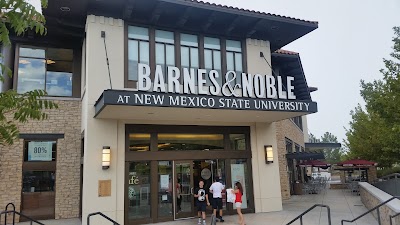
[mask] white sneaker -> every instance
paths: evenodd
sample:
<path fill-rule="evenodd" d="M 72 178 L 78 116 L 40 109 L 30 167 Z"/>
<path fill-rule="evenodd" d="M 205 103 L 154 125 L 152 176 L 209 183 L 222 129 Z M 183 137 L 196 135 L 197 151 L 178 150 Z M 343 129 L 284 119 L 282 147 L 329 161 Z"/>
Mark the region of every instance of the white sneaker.
<path fill-rule="evenodd" d="M 201 225 L 202 224 L 201 221 L 201 219 L 198 219 L 198 223 L 196 224 Z"/>

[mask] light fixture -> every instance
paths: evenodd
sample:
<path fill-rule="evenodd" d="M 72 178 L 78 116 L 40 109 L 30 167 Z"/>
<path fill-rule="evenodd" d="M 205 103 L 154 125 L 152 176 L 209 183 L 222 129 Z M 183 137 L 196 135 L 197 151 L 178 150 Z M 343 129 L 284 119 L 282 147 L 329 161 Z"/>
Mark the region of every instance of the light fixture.
<path fill-rule="evenodd" d="M 273 149 L 271 145 L 265 145 L 264 148 L 265 158 L 266 164 L 273 163 Z"/>
<path fill-rule="evenodd" d="M 102 155 L 102 168 L 103 170 L 108 169 L 109 169 L 110 165 L 111 154 L 111 150 L 109 146 L 103 146 Z"/>

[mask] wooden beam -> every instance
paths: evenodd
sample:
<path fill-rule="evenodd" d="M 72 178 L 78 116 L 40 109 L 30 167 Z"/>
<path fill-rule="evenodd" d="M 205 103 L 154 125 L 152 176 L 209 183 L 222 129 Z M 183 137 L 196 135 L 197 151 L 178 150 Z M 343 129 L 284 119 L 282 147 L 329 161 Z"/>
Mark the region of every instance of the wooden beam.
<path fill-rule="evenodd" d="M 162 12 L 162 6 L 165 4 L 161 2 L 158 2 L 151 14 L 151 17 L 150 22 L 154 24 L 156 24 L 158 22 Z"/>
<path fill-rule="evenodd" d="M 231 23 L 228 27 L 225 32 L 226 35 L 230 35 L 233 29 L 235 29 L 235 28 L 242 18 L 240 16 L 236 16 L 236 17 Z"/>
<path fill-rule="evenodd" d="M 208 18 L 206 22 L 202 27 L 202 28 L 204 32 L 208 30 L 209 28 L 214 22 L 217 18 L 217 16 L 214 10 Z"/>
<path fill-rule="evenodd" d="M 193 8 L 191 7 L 187 7 L 184 12 L 183 12 L 181 17 L 177 20 L 176 26 L 179 28 L 180 28 L 184 27 L 189 18 L 189 17 L 192 12 Z"/>
<path fill-rule="evenodd" d="M 248 31 L 246 35 L 248 38 L 252 36 L 257 30 L 256 29 L 261 23 L 263 20 L 264 19 L 258 19 L 254 24 Z"/>
<path fill-rule="evenodd" d="M 134 8 L 134 4 L 135 0 L 128 0 L 125 5 L 123 11 L 123 19 L 130 19 Z"/>

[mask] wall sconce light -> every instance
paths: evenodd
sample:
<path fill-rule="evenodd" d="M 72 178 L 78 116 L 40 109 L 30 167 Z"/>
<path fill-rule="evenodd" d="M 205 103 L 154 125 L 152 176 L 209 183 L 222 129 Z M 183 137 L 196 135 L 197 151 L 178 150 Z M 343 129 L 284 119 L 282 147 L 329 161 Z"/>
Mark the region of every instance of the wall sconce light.
<path fill-rule="evenodd" d="M 102 168 L 103 170 L 108 169 L 109 169 L 110 165 L 111 154 L 111 150 L 109 146 L 103 146 L 102 155 Z"/>
<path fill-rule="evenodd" d="M 264 146 L 265 158 L 266 164 L 273 163 L 273 149 L 271 145 L 266 145 Z"/>

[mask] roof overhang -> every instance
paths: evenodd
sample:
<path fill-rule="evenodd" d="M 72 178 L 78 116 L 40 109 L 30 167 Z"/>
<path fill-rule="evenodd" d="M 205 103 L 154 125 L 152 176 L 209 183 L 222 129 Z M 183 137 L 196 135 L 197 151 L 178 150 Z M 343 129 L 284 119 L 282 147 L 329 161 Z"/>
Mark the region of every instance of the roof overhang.
<path fill-rule="evenodd" d="M 322 149 L 333 148 L 331 149 L 336 148 L 341 148 L 341 143 L 319 143 L 321 142 L 315 143 L 311 143 L 307 142 L 306 144 L 305 142 L 305 148 L 308 149 Z"/>
<path fill-rule="evenodd" d="M 264 99 L 238 98 L 220 96 L 198 95 L 188 95 L 169 93 L 146 92 L 121 90 L 105 90 L 95 104 L 95 118 L 108 119 L 149 119 L 189 121 L 210 121 L 233 122 L 273 122 L 317 112 L 317 103 L 309 101 L 291 101 Z M 288 106 L 297 106 L 297 108 L 292 110 L 284 110 Z M 225 105 L 220 105 L 222 101 Z M 265 106 L 271 108 L 264 108 Z"/>
<path fill-rule="evenodd" d="M 298 152 L 294 153 L 287 153 L 286 156 L 287 159 L 307 160 L 325 159 L 325 157 L 323 153 L 317 153 L 301 152 Z"/>
<path fill-rule="evenodd" d="M 43 12 L 48 21 L 48 33 L 52 35 L 59 33 L 65 36 L 71 35 L 82 39 L 84 35 L 84 28 L 87 15 L 92 14 L 100 16 L 106 16 L 123 19 L 129 24 L 140 24 L 154 26 L 163 29 L 172 29 L 184 32 L 194 32 L 209 35 L 220 36 L 239 39 L 250 38 L 270 41 L 271 50 L 274 51 L 318 28 L 317 22 L 303 20 L 266 13 L 213 4 L 199 1 L 189 0 L 84 0 L 77 1 L 62 0 L 49 1 L 48 6 Z M 68 7 L 71 11 L 64 12 L 59 9 L 62 7 Z"/>

